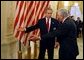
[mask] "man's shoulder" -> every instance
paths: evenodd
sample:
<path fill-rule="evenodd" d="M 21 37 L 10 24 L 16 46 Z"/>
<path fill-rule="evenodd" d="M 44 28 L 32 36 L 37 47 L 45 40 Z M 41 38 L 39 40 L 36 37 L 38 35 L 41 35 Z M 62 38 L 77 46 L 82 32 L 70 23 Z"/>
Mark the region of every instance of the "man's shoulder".
<path fill-rule="evenodd" d="M 66 20 L 64 23 L 65 26 L 70 27 L 70 26 L 73 27 L 76 25 L 74 21 L 72 20 L 74 19 L 69 18 L 67 19 Z"/>
<path fill-rule="evenodd" d="M 40 24 L 41 23 L 46 19 L 44 18 L 40 18 L 42 19 L 38 19 L 38 23 Z"/>
<path fill-rule="evenodd" d="M 45 18 L 40 18 L 42 19 L 38 19 L 41 20 L 45 20 Z"/>
<path fill-rule="evenodd" d="M 46 19 L 44 18 L 42 18 L 38 20 L 40 22 Z"/>
<path fill-rule="evenodd" d="M 51 18 L 52 21 L 58 23 L 59 23 L 57 19 L 55 18 Z"/>
<path fill-rule="evenodd" d="M 51 20 L 57 22 L 57 19 L 51 17 Z M 47 18 L 42 18 L 37 21 L 40 21 L 47 20 L 45 19 Z"/>
<path fill-rule="evenodd" d="M 42 19 L 38 19 L 41 20 L 45 20 L 47 18 L 40 18 Z M 56 19 L 51 17 L 51 20 L 58 20 Z"/>
<path fill-rule="evenodd" d="M 55 18 L 51 18 L 51 20 L 58 20 Z"/>
<path fill-rule="evenodd" d="M 73 21 L 73 18 L 72 20 L 69 16 L 67 19 L 66 18 L 64 22 L 66 23 L 69 23 Z"/>

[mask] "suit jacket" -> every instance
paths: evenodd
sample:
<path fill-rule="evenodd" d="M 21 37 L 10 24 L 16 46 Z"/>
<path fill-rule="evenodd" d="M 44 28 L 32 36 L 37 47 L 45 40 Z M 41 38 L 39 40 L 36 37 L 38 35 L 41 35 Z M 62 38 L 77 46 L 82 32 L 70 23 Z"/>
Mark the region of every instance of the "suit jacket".
<path fill-rule="evenodd" d="M 56 36 L 58 38 L 60 45 L 60 50 L 59 51 L 61 55 L 62 53 L 65 57 L 65 54 L 69 54 L 77 56 L 79 53 L 78 49 L 76 36 L 77 34 L 77 29 L 75 23 L 72 21 L 74 20 L 72 20 L 68 17 L 63 23 L 59 24 L 59 28 L 54 31 L 47 34 L 41 37 L 45 38 L 54 37 Z"/>
<path fill-rule="evenodd" d="M 43 36 L 43 35 L 48 33 L 48 32 L 46 25 L 46 18 L 41 18 L 43 19 L 38 20 L 37 24 L 33 26 L 29 27 L 27 27 L 25 33 L 30 32 L 34 30 L 39 28 L 40 30 L 40 35 Z M 50 31 L 49 32 L 50 32 L 57 29 L 58 25 L 58 21 L 56 19 L 52 18 L 51 17 L 51 22 Z M 43 40 L 45 39 L 40 38 Z M 51 39 L 54 40 L 54 39 L 55 38 Z"/>

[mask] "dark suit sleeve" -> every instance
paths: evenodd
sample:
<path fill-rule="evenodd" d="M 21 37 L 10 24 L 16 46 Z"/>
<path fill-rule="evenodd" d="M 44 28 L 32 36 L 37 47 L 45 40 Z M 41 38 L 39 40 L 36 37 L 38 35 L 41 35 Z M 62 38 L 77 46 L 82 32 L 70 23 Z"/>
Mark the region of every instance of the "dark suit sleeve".
<path fill-rule="evenodd" d="M 54 31 L 49 33 L 42 36 L 43 38 L 47 38 L 52 37 L 50 38 L 55 37 L 66 37 L 68 34 L 68 25 L 66 24 L 64 25 L 59 25 L 59 28 L 58 29 Z"/>
<path fill-rule="evenodd" d="M 39 20 L 36 25 L 30 27 L 26 27 L 26 29 L 25 33 L 31 32 L 32 31 L 38 28 L 39 28 Z"/>

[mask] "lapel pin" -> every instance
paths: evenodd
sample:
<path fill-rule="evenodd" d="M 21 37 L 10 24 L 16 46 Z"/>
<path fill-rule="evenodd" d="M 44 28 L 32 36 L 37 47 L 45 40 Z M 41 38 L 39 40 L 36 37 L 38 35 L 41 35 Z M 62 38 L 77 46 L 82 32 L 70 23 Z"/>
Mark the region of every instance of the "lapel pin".
<path fill-rule="evenodd" d="M 56 28 L 53 28 L 53 30 L 56 30 Z"/>

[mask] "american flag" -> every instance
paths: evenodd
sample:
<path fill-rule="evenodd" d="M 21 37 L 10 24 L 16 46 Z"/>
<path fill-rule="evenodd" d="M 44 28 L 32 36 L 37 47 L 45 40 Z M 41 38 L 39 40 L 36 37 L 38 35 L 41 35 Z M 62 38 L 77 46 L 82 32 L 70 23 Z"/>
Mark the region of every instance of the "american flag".
<path fill-rule="evenodd" d="M 18 31 L 17 32 L 17 28 L 22 27 L 29 27 L 36 24 L 39 19 L 44 17 L 44 13 L 45 9 L 49 6 L 49 1 L 17 1 L 16 4 L 16 10 L 14 22 L 14 35 L 17 39 L 18 40 L 25 44 L 27 43 L 27 41 L 33 34 L 38 35 L 39 35 L 39 30 L 35 30 L 29 33 L 30 34 L 22 32 Z"/>

